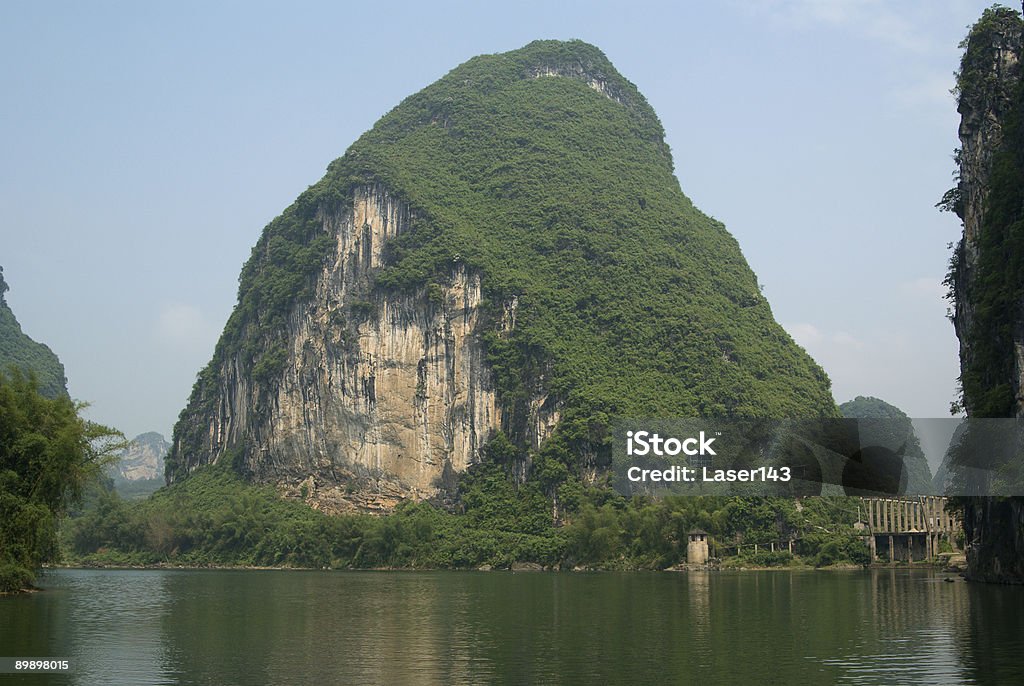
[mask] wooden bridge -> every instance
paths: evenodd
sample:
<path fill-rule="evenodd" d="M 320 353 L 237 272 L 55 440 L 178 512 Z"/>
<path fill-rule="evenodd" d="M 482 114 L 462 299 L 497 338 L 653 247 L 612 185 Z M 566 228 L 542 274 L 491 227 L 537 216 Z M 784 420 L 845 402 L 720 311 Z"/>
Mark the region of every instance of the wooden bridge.
<path fill-rule="evenodd" d="M 863 510 L 859 524 L 868 539 L 872 562 L 878 561 L 880 550 L 891 561 L 921 561 L 936 558 L 941 541 L 947 541 L 955 550 L 955 534 L 961 530 L 961 524 L 957 518 L 945 510 L 947 498 L 939 496 L 906 496 L 885 498 L 861 498 Z"/>

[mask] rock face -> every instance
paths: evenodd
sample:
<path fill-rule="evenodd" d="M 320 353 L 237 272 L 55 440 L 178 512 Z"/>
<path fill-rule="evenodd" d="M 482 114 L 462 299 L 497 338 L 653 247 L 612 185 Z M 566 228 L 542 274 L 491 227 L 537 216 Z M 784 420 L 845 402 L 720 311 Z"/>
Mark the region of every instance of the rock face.
<path fill-rule="evenodd" d="M 995 583 L 1024 584 L 1024 501 L 1020 498 L 974 498 L 964 506 L 964 528 L 967 557 L 967 571 L 965 576 L 971 580 Z"/>
<path fill-rule="evenodd" d="M 4 294 L 10 289 L 3 277 L 3 271 L 0 267 L 0 370 L 6 373 L 11 365 L 25 373 L 34 373 L 38 379 L 40 392 L 49 397 L 67 394 L 67 381 L 62 363 L 49 347 L 35 341 L 23 333 L 20 325 L 6 301 Z"/>
<path fill-rule="evenodd" d="M 333 239 L 332 256 L 317 276 L 312 299 L 286 320 L 287 361 L 272 391 L 247 371 L 242 350 L 219 367 L 217 411 L 208 416 L 197 458 L 222 455 L 233 446 L 249 446 L 241 466 L 258 481 L 280 481 L 285 493 L 300 494 L 313 505 L 337 512 L 353 505 L 370 510 L 388 509 L 404 498 L 424 499 L 436 495 L 446 479 L 478 460 L 481 448 L 502 426 L 502 411 L 480 337 L 483 317 L 481 277 L 455 265 L 442 284 L 410 293 L 366 293 L 369 282 L 382 265 L 382 252 L 389 241 L 409 230 L 411 210 L 378 185 L 355 188 L 352 207 L 334 215 L 322 215 L 323 231 Z M 558 409 L 545 409 L 543 396 L 532 399 L 530 440 L 538 446 L 558 421 Z M 503 303 L 504 318 L 493 328 L 506 333 L 515 325 L 516 300 Z"/>
<path fill-rule="evenodd" d="M 1004 128 L 1011 113 L 1018 107 L 1022 45 L 1021 21 L 1016 12 L 1004 9 L 988 11 L 973 29 L 968 39 L 960 74 L 958 113 L 962 114 L 959 135 L 961 147 L 956 156 L 959 163 L 959 183 L 950 207 L 963 219 L 964 234 L 955 254 L 950 282 L 955 304 L 953 321 L 960 343 L 961 368 L 964 374 L 964 408 L 970 416 L 1014 414 L 1020 416 L 1024 411 L 1024 398 L 1021 394 L 1024 365 L 1024 328 L 1021 310 L 1000 312 L 998 317 L 1012 319 L 1013 341 L 1007 341 L 1001 356 L 1012 359 L 1013 377 L 974 384 L 974 376 L 988 376 L 987 370 L 974 371 L 988 362 L 978 350 L 983 334 L 974 330 L 978 325 L 977 308 L 980 300 L 979 269 L 984 269 L 982 253 L 986 240 L 986 214 L 995 199 L 991 198 L 993 163 L 1004 147 Z M 994 408 L 983 402 L 991 387 L 1008 384 L 1007 394 L 1012 400 L 1011 406 Z"/>
<path fill-rule="evenodd" d="M 1024 161 L 1024 132 L 1021 121 L 1024 109 L 1021 85 L 1022 31 L 1024 24 L 1016 11 L 995 7 L 987 10 L 968 36 L 959 76 L 960 141 L 958 186 L 944 198 L 944 204 L 963 220 L 964 233 L 953 257 L 948 281 L 954 305 L 953 322 L 960 342 L 962 406 L 970 417 L 1024 417 L 1024 276 L 1016 266 L 1024 256 L 1020 244 L 1022 165 Z M 1024 504 L 1020 499 L 973 498 L 963 502 L 969 578 L 983 581 L 1024 583 Z"/>
<path fill-rule="evenodd" d="M 204 465 L 227 460 L 241 473 L 326 509 L 386 510 L 405 498 L 429 498 L 450 492 L 457 474 L 483 458 L 488 441 L 501 431 L 515 446 L 509 469 L 523 479 L 540 453 L 545 478 L 555 482 L 566 467 L 592 479 L 609 456 L 609 425 L 614 416 L 687 416 L 722 413 L 780 416 L 835 415 L 826 376 L 775 322 L 737 245 L 721 224 L 698 212 L 678 188 L 663 130 L 650 106 L 595 47 L 578 42 L 538 41 L 518 51 L 475 58 L 394 109 L 328 168 L 328 173 L 265 229 L 240 277 L 239 302 L 176 427 L 166 477 L 172 483 Z"/>
<path fill-rule="evenodd" d="M 244 463 L 251 474 L 261 481 L 296 472 L 313 478 L 303 482 L 311 499 L 326 485 L 355 481 L 371 494 L 358 502 L 369 507 L 393 505 L 395 500 L 407 497 L 424 498 L 435 494 L 445 473 L 464 470 L 500 425 L 500 410 L 479 337 L 482 299 L 480 277 L 455 267 L 442 288 L 361 300 L 371 275 L 381 267 L 382 250 L 388 241 L 408 230 L 410 210 L 378 186 L 356 188 L 352 209 L 323 217 L 324 231 L 335 238 L 332 256 L 317 278 L 313 299 L 287 320 L 288 360 L 270 397 L 246 371 L 241 352 L 221 366 L 219 408 L 210 418 L 200 454 L 217 456 L 229 446 L 245 444 L 254 447 Z M 354 299 L 357 321 L 338 326 L 351 312 Z"/>
<path fill-rule="evenodd" d="M 135 481 L 155 479 L 164 475 L 165 467 L 164 460 L 171 446 L 160 433 L 148 432 L 135 437 L 124 451 L 115 467 L 117 476 L 127 481 Z"/>

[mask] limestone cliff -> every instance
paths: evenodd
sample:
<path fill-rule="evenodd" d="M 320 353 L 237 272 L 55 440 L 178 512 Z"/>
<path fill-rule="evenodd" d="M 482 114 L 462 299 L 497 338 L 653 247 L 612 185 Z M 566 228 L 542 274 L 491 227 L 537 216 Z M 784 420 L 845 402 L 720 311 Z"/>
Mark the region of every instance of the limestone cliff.
<path fill-rule="evenodd" d="M 114 466 L 114 477 L 129 481 L 151 480 L 163 476 L 165 468 L 164 459 L 169 449 L 170 445 L 161 434 L 154 432 L 148 432 L 135 437 L 118 457 L 118 461 Z"/>
<path fill-rule="evenodd" d="M 310 300 L 291 312 L 286 323 L 285 365 L 268 380 L 250 375 L 242 349 L 221 363 L 217 371 L 218 398 L 215 411 L 198 419 L 205 422 L 199 452 L 186 456 L 188 468 L 223 455 L 231 446 L 246 446 L 239 466 L 259 481 L 301 476 L 301 493 L 312 502 L 342 509 L 348 500 L 370 508 L 386 508 L 407 497 L 423 498 L 435 495 L 445 476 L 462 470 L 477 458 L 480 449 L 501 425 L 501 412 L 480 339 L 482 294 L 480 276 L 455 265 L 442 286 L 409 293 L 367 293 L 373 273 L 381 268 L 385 244 L 409 229 L 410 209 L 379 186 L 355 188 L 353 206 L 335 214 L 322 214 L 323 231 L 335 240 L 331 255 L 317 275 Z M 509 303 L 507 327 L 514 321 L 515 302 Z"/>
<path fill-rule="evenodd" d="M 958 80 L 961 148 L 957 152 L 959 184 L 947 197 L 948 208 L 954 210 L 963 221 L 964 233 L 954 256 L 949 282 L 955 306 L 953 321 L 960 343 L 961 366 L 963 373 L 965 411 L 971 416 L 1021 414 L 1024 404 L 1021 394 L 1021 374 L 1024 364 L 1019 337 L 1002 341 L 1003 350 L 996 352 L 978 349 L 989 346 L 992 337 L 972 333 L 978 325 L 977 306 L 984 296 L 979 281 L 978 269 L 984 268 L 982 250 L 984 243 L 995 243 L 998 237 L 985 234 L 986 213 L 993 201 L 991 195 L 993 164 L 1004 148 L 1004 126 L 1018 104 L 1022 42 L 1020 20 L 1018 13 L 1003 9 L 988 11 L 973 29 L 967 41 Z M 1013 358 L 1013 377 L 993 379 L 990 370 L 990 357 Z M 996 314 L 1002 318 L 1013 318 L 1012 329 L 1020 330 L 1021 311 L 1015 309 Z M 1006 247 L 993 245 L 993 250 Z"/>
<path fill-rule="evenodd" d="M 1024 93 L 1021 86 L 1022 22 L 1018 12 L 995 6 L 986 11 L 967 38 L 958 79 L 961 148 L 957 152 L 959 183 L 944 199 L 945 208 L 955 211 L 963 221 L 963 236 L 955 250 L 947 283 L 954 306 L 953 321 L 960 344 L 962 406 L 970 417 L 1024 417 L 1024 274 L 1020 266 L 1024 253 L 1021 246 L 1024 169 Z M 1024 503 L 1017 499 L 964 499 L 963 508 L 970 579 L 1024 583 Z"/>
<path fill-rule="evenodd" d="M 387 509 L 403 498 L 427 498 L 451 492 L 457 474 L 483 458 L 488 441 L 501 431 L 515 447 L 506 462 L 515 479 L 538 478 L 552 494 L 569 471 L 592 481 L 610 461 L 610 423 L 615 416 L 759 415 L 764 416 L 835 416 L 826 375 L 777 325 L 735 241 L 720 223 L 699 212 L 679 189 L 661 124 L 645 99 L 595 47 L 576 41 L 538 41 L 514 52 L 476 57 L 395 108 L 329 167 L 326 176 L 265 228 L 240 276 L 239 299 L 209 366 L 201 372 L 175 430 L 166 476 L 172 483 L 204 465 L 225 460 L 253 480 L 269 482 L 321 509 Z"/>

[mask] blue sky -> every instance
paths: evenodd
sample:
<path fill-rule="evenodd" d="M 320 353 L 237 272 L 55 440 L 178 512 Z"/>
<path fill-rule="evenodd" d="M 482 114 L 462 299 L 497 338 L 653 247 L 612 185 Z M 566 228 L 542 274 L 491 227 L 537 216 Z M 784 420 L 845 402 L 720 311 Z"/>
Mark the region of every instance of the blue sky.
<path fill-rule="evenodd" d="M 5 2 L 0 7 L 0 259 L 11 288 L 7 299 L 29 335 L 52 346 L 65 364 L 72 396 L 92 403 L 90 416 L 132 434 L 170 430 L 235 301 L 238 272 L 264 225 L 323 174 L 327 164 L 397 103 L 476 54 L 509 51 L 538 38 L 580 38 L 598 46 L 647 97 L 663 121 L 682 188 L 704 212 L 726 222 L 758 276 L 777 318 L 830 374 L 837 402 L 859 395 L 881 396 L 916 417 L 946 416 L 958 373 L 957 348 L 940 285 L 960 223 L 932 207 L 951 184 L 958 117 L 951 94 L 961 39 L 989 2 L 961 0 L 881 1 L 748 0 L 743 2 L 597 3 L 120 3 Z"/>

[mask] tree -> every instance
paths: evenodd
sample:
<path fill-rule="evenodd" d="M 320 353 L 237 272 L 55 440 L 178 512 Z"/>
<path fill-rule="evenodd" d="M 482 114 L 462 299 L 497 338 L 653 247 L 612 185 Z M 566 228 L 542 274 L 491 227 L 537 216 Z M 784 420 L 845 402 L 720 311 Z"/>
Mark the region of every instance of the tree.
<path fill-rule="evenodd" d="M 115 453 L 125 447 L 124 436 L 120 432 L 84 419 L 79 414 L 87 406 L 64 396 L 49 398 L 41 394 L 37 378 L 12 368 L 6 373 L 0 370 L 0 592 L 17 591 L 31 584 L 35 571 L 45 562 L 56 558 L 56 526 L 70 505 L 80 500 L 85 486 L 100 475 L 102 466 L 115 458 Z"/>

